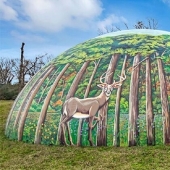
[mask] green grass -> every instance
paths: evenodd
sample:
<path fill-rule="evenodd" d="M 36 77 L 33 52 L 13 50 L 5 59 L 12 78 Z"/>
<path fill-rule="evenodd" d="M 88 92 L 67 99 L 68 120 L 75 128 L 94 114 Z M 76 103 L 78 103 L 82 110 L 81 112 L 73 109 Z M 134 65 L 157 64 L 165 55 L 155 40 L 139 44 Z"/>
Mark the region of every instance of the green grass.
<path fill-rule="evenodd" d="M 68 147 L 54 146 L 36 145 L 24 143 L 22 142 L 12 141 L 5 137 L 4 133 L 5 125 L 8 114 L 13 102 L 11 101 L 0 101 L 0 170 L 9 170 L 13 169 L 17 170 L 22 169 L 24 170 L 29 169 L 38 170 L 36 169 L 44 170 L 48 169 L 50 170 L 55 169 L 71 170 L 69 169 L 101 170 L 105 170 L 109 169 L 114 170 L 141 170 L 139 169 L 148 170 L 159 170 L 170 169 L 170 146 L 155 146 L 149 147 L 145 146 L 141 147 L 122 147 L 118 148 L 112 147 Z"/>

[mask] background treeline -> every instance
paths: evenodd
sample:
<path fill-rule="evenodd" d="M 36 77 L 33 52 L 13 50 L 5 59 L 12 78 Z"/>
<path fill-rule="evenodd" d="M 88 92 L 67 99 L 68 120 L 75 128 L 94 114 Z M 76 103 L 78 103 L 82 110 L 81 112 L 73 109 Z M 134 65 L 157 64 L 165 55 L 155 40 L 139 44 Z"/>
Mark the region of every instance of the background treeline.
<path fill-rule="evenodd" d="M 51 56 L 50 56 L 46 54 L 38 56 L 32 59 L 25 59 L 24 54 L 24 47 L 25 43 L 22 43 L 21 50 L 21 56 L 22 57 L 13 59 L 7 58 L 0 58 L 0 100 L 14 100 L 17 96 L 24 86 L 32 76 L 34 76 L 36 72 L 40 70 L 43 66 L 51 60 Z"/>
<path fill-rule="evenodd" d="M 19 92 L 19 85 L 17 84 L 0 84 L 0 100 L 14 100 L 17 96 Z"/>

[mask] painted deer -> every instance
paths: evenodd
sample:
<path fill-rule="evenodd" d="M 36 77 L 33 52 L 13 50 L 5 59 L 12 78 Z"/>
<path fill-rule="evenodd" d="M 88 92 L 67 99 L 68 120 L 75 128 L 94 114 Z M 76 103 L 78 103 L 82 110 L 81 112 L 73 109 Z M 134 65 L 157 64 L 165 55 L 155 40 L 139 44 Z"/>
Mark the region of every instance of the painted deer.
<path fill-rule="evenodd" d="M 88 138 L 90 145 L 93 145 L 92 138 L 92 130 L 99 120 L 101 120 L 101 115 L 100 115 L 97 117 L 95 116 L 100 108 L 102 108 L 106 103 L 108 101 L 112 91 L 115 88 L 117 88 L 121 86 L 123 81 L 126 79 L 126 75 L 124 73 L 124 77 L 122 76 L 118 76 L 120 77 L 120 81 L 116 82 L 115 81 L 111 84 L 109 84 L 102 82 L 103 76 L 105 73 L 100 77 L 100 83 L 102 84 L 96 85 L 102 89 L 102 91 L 99 96 L 94 97 L 90 98 L 81 99 L 74 97 L 72 97 L 64 102 L 62 111 L 63 117 L 60 125 L 61 125 L 62 130 L 64 137 L 64 144 L 67 145 L 65 135 L 65 127 L 67 128 L 68 134 L 68 138 L 71 145 L 74 145 L 72 141 L 69 125 L 69 121 L 73 118 L 88 118 L 89 120 L 89 125 Z M 93 121 L 96 120 L 96 122 L 93 126 Z M 109 77 L 112 73 L 109 75 L 105 74 Z"/>

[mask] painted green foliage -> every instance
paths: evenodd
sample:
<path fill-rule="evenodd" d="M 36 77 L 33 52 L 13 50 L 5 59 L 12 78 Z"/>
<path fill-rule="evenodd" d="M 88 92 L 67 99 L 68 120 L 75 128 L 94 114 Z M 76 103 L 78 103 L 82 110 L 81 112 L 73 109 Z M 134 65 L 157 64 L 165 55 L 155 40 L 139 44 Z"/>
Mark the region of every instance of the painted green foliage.
<path fill-rule="evenodd" d="M 141 34 L 129 34 L 125 35 L 102 37 L 95 38 L 80 44 L 68 50 L 50 62 L 46 67 L 50 65 L 54 65 L 55 69 L 51 72 L 45 80 L 35 96 L 29 109 L 25 124 L 23 136 L 23 140 L 29 142 L 34 142 L 35 129 L 37 124 L 42 106 L 45 98 L 50 88 L 57 77 L 67 63 L 70 63 L 70 65 L 60 80 L 54 91 L 53 95 L 51 97 L 47 112 L 45 121 L 42 127 L 42 135 L 41 144 L 57 144 L 58 127 L 59 127 L 62 105 L 64 102 L 67 94 L 76 75 L 85 61 L 90 61 L 85 73 L 79 84 L 75 94 L 76 97 L 83 98 L 94 67 L 94 63 L 101 59 L 101 61 L 98 67 L 92 83 L 88 97 L 93 97 L 99 95 L 101 91 L 96 85 L 100 83 L 99 80 L 100 76 L 107 70 L 112 55 L 116 53 L 120 54 L 117 62 L 115 74 L 113 75 L 115 80 L 118 81 L 121 70 L 125 55 L 128 54 L 128 59 L 126 63 L 126 72 L 127 78 L 123 85 L 120 103 L 120 112 L 121 116 L 120 125 L 120 129 L 121 145 L 127 145 L 128 116 L 129 104 L 129 93 L 131 72 L 133 68 L 132 65 L 133 59 L 136 54 L 140 53 L 141 57 L 141 61 L 149 56 L 151 59 L 151 66 L 152 86 L 153 99 L 152 99 L 155 117 L 157 134 L 156 139 L 156 143 L 161 143 L 162 128 L 161 117 L 161 112 L 162 108 L 160 99 L 160 95 L 158 71 L 156 60 L 159 56 L 161 58 L 164 64 L 164 69 L 167 82 L 167 90 L 169 100 L 170 98 L 170 35 L 159 35 L 157 36 Z M 145 62 L 140 63 L 139 92 L 139 111 L 140 115 L 139 124 L 140 138 L 139 140 L 141 145 L 145 145 L 146 130 L 145 129 L 146 100 L 145 93 Z M 116 89 L 110 97 L 108 110 L 107 139 L 107 145 L 112 145 L 113 135 L 113 131 L 114 113 L 116 97 Z M 24 89 L 23 95 L 18 99 L 17 104 L 13 111 L 9 124 L 6 131 L 11 131 L 9 136 L 12 138 L 17 139 L 17 129 L 13 129 L 13 127 L 15 116 L 24 97 L 29 91 L 29 86 Z M 72 119 L 70 122 L 71 132 L 74 144 L 77 140 L 78 119 Z M 87 131 L 88 123 L 85 121 L 83 125 L 82 134 L 83 145 L 89 145 L 87 139 Z M 96 141 L 96 127 L 93 131 L 93 140 Z M 40 73 L 33 79 L 38 79 Z"/>

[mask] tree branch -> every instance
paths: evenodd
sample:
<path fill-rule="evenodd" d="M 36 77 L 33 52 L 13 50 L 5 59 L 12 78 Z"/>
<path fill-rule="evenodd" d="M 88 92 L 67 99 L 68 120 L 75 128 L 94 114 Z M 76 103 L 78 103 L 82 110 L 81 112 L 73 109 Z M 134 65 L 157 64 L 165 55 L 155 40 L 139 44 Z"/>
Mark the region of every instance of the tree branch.
<path fill-rule="evenodd" d="M 132 71 L 133 71 L 143 62 L 148 59 L 150 58 L 148 57 L 147 57 L 135 65 L 133 67 Z"/>

